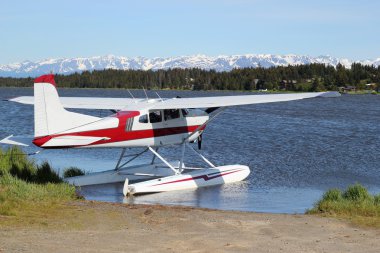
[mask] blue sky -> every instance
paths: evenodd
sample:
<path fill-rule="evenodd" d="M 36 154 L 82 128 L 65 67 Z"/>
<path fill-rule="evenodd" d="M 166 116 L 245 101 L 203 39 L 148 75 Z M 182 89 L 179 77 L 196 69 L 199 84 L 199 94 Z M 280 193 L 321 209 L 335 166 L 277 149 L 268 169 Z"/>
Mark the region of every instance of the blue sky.
<path fill-rule="evenodd" d="M 380 1 L 324 0 L 312 1 L 290 0 L 286 1 L 274 0 L 190 0 L 186 1 L 164 0 L 158 1 L 140 0 L 136 1 L 102 0 L 51 1 L 43 0 L 23 1 L 17 0 L 1 0 L 0 5 L 0 65 L 27 60 L 39 60 L 49 58 L 74 57 L 83 57 L 112 54 L 122 56 L 166 57 L 183 55 L 204 54 L 213 56 L 222 54 L 226 55 L 237 54 L 302 54 L 314 56 L 329 54 L 338 57 L 344 57 L 355 60 L 380 57 Z"/>

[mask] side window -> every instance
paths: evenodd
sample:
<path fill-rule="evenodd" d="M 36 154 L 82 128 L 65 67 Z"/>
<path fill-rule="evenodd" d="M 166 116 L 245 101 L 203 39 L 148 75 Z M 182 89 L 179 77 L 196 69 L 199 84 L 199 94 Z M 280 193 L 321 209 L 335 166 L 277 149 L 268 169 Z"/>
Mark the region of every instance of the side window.
<path fill-rule="evenodd" d="M 169 110 L 164 110 L 164 116 L 165 120 L 169 120 L 178 118 L 180 117 L 180 113 L 178 109 L 167 109 Z"/>
<path fill-rule="evenodd" d="M 157 123 L 162 121 L 162 118 L 161 111 L 159 110 L 155 111 L 153 111 L 149 113 L 150 124 L 151 123 Z"/>
<path fill-rule="evenodd" d="M 139 122 L 142 123 L 148 123 L 148 118 L 146 114 L 139 117 Z"/>

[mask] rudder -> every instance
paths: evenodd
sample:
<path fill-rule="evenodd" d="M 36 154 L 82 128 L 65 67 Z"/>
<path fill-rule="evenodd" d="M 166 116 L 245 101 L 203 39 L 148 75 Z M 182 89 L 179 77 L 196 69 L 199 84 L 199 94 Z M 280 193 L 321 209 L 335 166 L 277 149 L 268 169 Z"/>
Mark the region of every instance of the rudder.
<path fill-rule="evenodd" d="M 74 112 L 67 111 L 60 102 L 53 73 L 39 77 L 34 80 L 34 115 L 35 137 L 39 137 L 46 136 L 63 132 L 73 128 L 99 120 L 99 118 Z"/>

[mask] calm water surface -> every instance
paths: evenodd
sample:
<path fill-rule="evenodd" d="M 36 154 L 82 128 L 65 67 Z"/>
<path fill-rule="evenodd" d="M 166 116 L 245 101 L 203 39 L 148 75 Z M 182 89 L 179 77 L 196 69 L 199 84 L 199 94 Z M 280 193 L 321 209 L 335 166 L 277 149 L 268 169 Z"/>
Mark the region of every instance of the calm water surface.
<path fill-rule="evenodd" d="M 122 184 L 115 184 L 86 187 L 81 188 L 87 199 L 118 202 L 173 204 L 222 209 L 282 213 L 302 213 L 313 205 L 321 196 L 325 190 L 333 187 L 344 188 L 348 185 L 358 182 L 369 188 L 371 192 L 380 192 L 380 96 L 368 95 L 345 95 L 339 98 L 326 99 L 322 98 L 280 103 L 254 105 L 229 108 L 207 127 L 203 137 L 202 153 L 217 165 L 232 164 L 245 164 L 250 166 L 252 173 L 246 181 L 233 184 L 188 191 L 155 194 L 137 197 L 127 200 L 122 197 Z M 61 171 L 68 166 L 76 166 L 89 171 L 99 171 L 113 169 L 120 152 L 118 149 L 87 149 L 85 150 L 46 150 L 34 158 L 38 161 L 46 160 Z M 9 97 L 34 94 L 32 89 L 0 88 L 0 138 L 11 134 L 26 135 L 33 135 L 33 107 L 7 102 L 2 100 Z M 60 96 L 88 96 L 129 97 L 127 91 L 122 90 L 74 89 L 59 89 Z M 161 97 L 174 97 L 178 95 L 182 97 L 243 94 L 242 93 L 222 92 L 159 91 Z M 175 159 L 181 154 L 177 149 L 162 149 L 162 153 L 165 157 Z M 107 116 L 108 111 L 88 111 L 75 110 L 98 116 Z M 189 164 L 199 165 L 196 158 L 188 154 L 187 159 Z M 142 91 L 133 91 L 136 96 L 143 97 Z M 149 97 L 158 97 L 154 92 L 149 92 Z"/>

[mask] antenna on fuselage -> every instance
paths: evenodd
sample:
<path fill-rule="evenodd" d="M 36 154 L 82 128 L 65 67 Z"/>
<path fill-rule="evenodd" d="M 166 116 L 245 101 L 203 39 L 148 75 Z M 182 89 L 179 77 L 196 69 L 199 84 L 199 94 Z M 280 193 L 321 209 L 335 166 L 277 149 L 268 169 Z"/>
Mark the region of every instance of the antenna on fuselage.
<path fill-rule="evenodd" d="M 127 90 L 128 92 L 134 101 L 135 101 L 136 103 L 135 98 L 132 93 L 128 88 Z"/>
<path fill-rule="evenodd" d="M 143 85 L 142 87 L 144 92 L 147 100 L 149 100 L 147 93 Z"/>
<path fill-rule="evenodd" d="M 159 92 L 155 92 L 160 99 L 162 102 L 163 100 L 158 93 Z"/>

